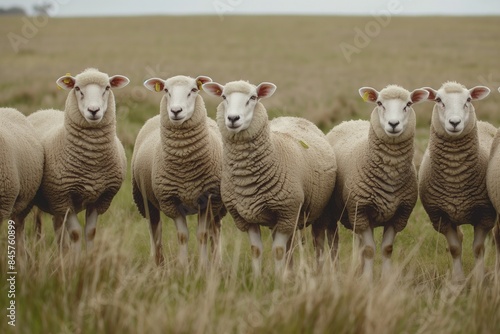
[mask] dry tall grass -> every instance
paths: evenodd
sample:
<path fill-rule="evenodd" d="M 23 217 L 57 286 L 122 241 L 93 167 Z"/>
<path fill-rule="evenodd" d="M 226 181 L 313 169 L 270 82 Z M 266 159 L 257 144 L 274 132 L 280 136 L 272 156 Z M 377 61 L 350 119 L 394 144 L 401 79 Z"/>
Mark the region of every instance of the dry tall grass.
<path fill-rule="evenodd" d="M 190 264 L 187 271 L 176 264 L 177 244 L 173 223 L 164 219 L 166 266 L 157 269 L 149 257 L 149 240 L 147 222 L 139 216 L 131 200 L 130 174 L 108 212 L 100 218 L 94 251 L 74 259 L 57 251 L 49 219 L 43 227 L 43 238 L 37 242 L 28 219 L 27 234 L 28 258 L 17 275 L 17 326 L 11 329 L 2 314 L 0 333 L 233 333 L 299 332 L 304 333 L 499 333 L 500 285 L 494 271 L 495 252 L 488 241 L 486 253 L 487 277 L 481 286 L 469 280 L 463 285 L 449 285 L 450 258 L 444 238 L 433 230 L 421 205 L 417 204 L 407 228 L 397 237 L 394 247 L 395 274 L 387 281 L 368 284 L 359 279 L 352 234 L 341 227 L 341 246 L 338 266 L 318 273 L 313 269 L 314 257 L 310 235 L 306 232 L 304 245 L 298 244 L 295 250 L 295 270 L 285 282 L 274 278 L 268 230 L 263 233 L 265 246 L 262 278 L 255 282 L 252 276 L 247 236 L 236 230 L 229 215 L 223 221 L 223 264 L 207 272 L 198 272 L 196 237 L 189 240 Z M 397 83 L 409 89 L 425 86 L 437 87 L 445 80 L 456 80 L 468 86 L 483 84 L 494 90 L 500 85 L 500 18 L 392 18 L 390 24 L 348 63 L 339 48 L 340 42 L 353 43 L 355 26 L 363 30 L 372 17 L 224 17 L 150 17 L 143 18 L 51 19 L 15 54 L 5 36 L 10 32 L 21 34 L 24 22 L 19 18 L 3 18 L 0 22 L 0 106 L 16 107 L 27 114 L 41 108 L 63 108 L 67 92 L 56 89 L 55 80 L 68 72 L 75 74 L 87 67 L 96 67 L 110 74 L 124 74 L 132 80 L 131 85 L 116 93 L 118 108 L 118 131 L 130 157 L 136 134 L 146 119 L 157 113 L 161 95 L 147 92 L 141 82 L 152 76 L 166 77 L 177 74 L 206 75 L 221 83 L 236 79 L 247 79 L 252 82 L 271 81 L 277 84 L 278 92 L 265 103 L 271 115 L 300 115 L 312 120 L 325 131 L 341 121 L 356 118 L 367 119 L 372 107 L 360 99 L 356 90 L 363 85 L 380 89 L 389 83 Z M 418 117 L 417 143 L 419 156 L 426 146 L 432 104 L 416 106 Z M 500 95 L 494 91 L 487 99 L 476 104 L 479 118 L 500 125 L 500 119 L 497 113 Z M 471 228 L 465 227 L 464 268 L 469 274 L 473 265 Z M 7 302 L 6 285 L 4 280 L 0 286 L 0 306 L 4 310 Z M 205 96 L 210 115 L 214 116 L 217 100 Z M 0 253 L 0 273 L 7 273 L 6 252 Z M 5 249 L 6 233 L 4 225 L 0 232 L 0 248 Z M 380 258 L 378 254 L 374 277 L 380 276 Z M 194 220 L 190 219 L 191 237 L 194 231 Z M 381 240 L 381 231 L 376 232 L 377 241 Z"/>

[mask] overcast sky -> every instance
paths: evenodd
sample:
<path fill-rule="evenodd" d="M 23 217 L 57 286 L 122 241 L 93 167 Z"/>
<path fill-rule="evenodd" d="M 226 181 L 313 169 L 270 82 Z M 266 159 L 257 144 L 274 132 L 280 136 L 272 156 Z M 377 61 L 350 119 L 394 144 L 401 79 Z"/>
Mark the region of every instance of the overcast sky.
<path fill-rule="evenodd" d="M 131 15 L 161 15 L 170 14 L 177 15 L 202 14 L 217 15 L 240 14 L 329 14 L 352 15 L 370 15 L 389 10 L 392 14 L 411 15 L 500 15 L 500 0 L 360 0 L 301 0 L 297 1 L 289 0 L 17 0 L 0 0 L 0 7 L 6 8 L 14 6 L 24 7 L 31 14 L 32 5 L 44 2 L 53 3 L 53 8 L 50 12 L 50 16 L 89 16 L 98 15 L 102 16 Z"/>

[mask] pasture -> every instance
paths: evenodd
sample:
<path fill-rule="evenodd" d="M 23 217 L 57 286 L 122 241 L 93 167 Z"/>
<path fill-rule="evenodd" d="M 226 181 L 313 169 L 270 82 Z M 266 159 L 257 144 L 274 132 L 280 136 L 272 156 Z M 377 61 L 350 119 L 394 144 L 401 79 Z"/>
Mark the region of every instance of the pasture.
<path fill-rule="evenodd" d="M 451 259 L 443 236 L 434 231 L 419 201 L 406 229 L 396 237 L 393 256 L 396 276 L 380 282 L 380 253 L 376 256 L 375 283 L 368 285 L 357 279 L 357 254 L 353 254 L 353 234 L 340 226 L 340 259 L 336 268 L 326 267 L 321 274 L 314 271 L 314 253 L 309 228 L 303 234 L 305 241 L 295 243 L 295 269 L 286 281 L 275 279 L 269 230 L 263 230 L 264 253 L 262 278 L 253 280 L 248 236 L 238 231 L 227 214 L 222 225 L 223 261 L 219 269 L 198 271 L 198 252 L 194 217 L 190 218 L 190 264 L 187 270 L 178 265 L 176 259 L 178 247 L 174 223 L 163 216 L 163 236 L 166 265 L 158 269 L 150 257 L 148 223 L 139 214 L 131 198 L 130 170 L 127 179 L 107 212 L 99 220 L 94 251 L 81 254 L 77 260 L 61 255 L 55 246 L 51 219 L 45 215 L 42 238 L 37 242 L 31 215 L 26 224 L 28 258 L 18 269 L 16 280 L 16 327 L 7 325 L 8 285 L 4 277 L 0 285 L 0 333 L 380 333 L 500 333 L 500 281 L 494 270 L 495 252 L 491 239 L 487 239 L 485 256 L 487 275 L 481 286 L 468 279 L 464 285 L 449 284 Z M 57 89 L 55 80 L 66 73 L 76 74 L 88 67 L 95 67 L 111 75 L 122 74 L 132 80 L 128 87 L 115 91 L 117 106 L 117 130 L 130 160 L 136 135 L 146 120 L 158 113 L 161 95 L 146 91 L 141 82 L 152 77 L 167 78 L 176 74 L 207 75 L 221 84 L 242 78 L 256 84 L 264 81 L 274 82 L 278 88 L 274 96 L 263 101 L 271 117 L 286 115 L 302 116 L 314 122 L 325 132 L 343 120 L 368 118 L 374 106 L 363 102 L 357 92 L 361 86 L 371 86 L 379 90 L 392 82 L 412 90 L 426 85 L 437 89 L 444 81 L 455 80 L 467 86 L 487 85 L 492 91 L 486 99 L 475 103 L 478 119 L 500 126 L 500 17 L 391 17 L 389 23 L 360 42 L 359 32 L 378 22 L 372 17 L 217 17 L 193 16 L 189 17 L 86 18 L 50 18 L 37 28 L 31 18 L 3 17 L 0 21 L 0 107 L 15 107 L 26 114 L 45 108 L 63 109 L 67 92 Z M 413 107 L 417 114 L 417 167 L 427 143 L 432 103 L 426 102 Z M 463 263 L 467 275 L 473 267 L 472 227 L 465 226 Z M 0 231 L 0 277 L 7 276 L 7 230 L 5 222 Z M 211 118 L 219 101 L 202 93 Z M 354 46 L 357 51 L 346 58 L 341 48 L 342 42 Z M 14 46 L 8 39 L 13 33 L 21 37 Z M 28 35 L 27 21 L 34 26 Z M 377 243 L 381 238 L 381 231 L 377 231 Z"/>

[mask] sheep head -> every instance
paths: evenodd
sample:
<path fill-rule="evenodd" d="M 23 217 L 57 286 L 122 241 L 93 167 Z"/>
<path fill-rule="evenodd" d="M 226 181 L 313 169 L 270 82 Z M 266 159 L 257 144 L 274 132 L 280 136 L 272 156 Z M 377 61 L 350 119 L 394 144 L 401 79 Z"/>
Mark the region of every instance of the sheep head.
<path fill-rule="evenodd" d="M 56 82 L 58 86 L 66 90 L 71 90 L 70 94 L 74 94 L 81 114 L 89 124 L 98 124 L 103 118 L 108 108 L 108 101 L 111 88 L 121 88 L 126 86 L 131 81 L 126 77 L 121 75 L 117 75 L 110 77 L 106 74 L 94 69 L 90 68 L 74 77 L 68 74 L 59 78 Z"/>
<path fill-rule="evenodd" d="M 244 81 L 235 81 L 228 83 L 224 86 L 217 83 L 208 83 L 203 85 L 203 89 L 209 94 L 222 97 L 224 106 L 224 118 L 227 129 L 231 132 L 236 133 L 248 129 L 252 121 L 255 107 L 260 99 L 272 96 L 277 87 L 272 83 L 264 82 L 256 86 Z"/>
<path fill-rule="evenodd" d="M 204 76 L 200 76 L 193 78 L 186 76 L 175 76 L 165 80 L 158 78 L 152 78 L 145 81 L 144 86 L 148 89 L 154 92 L 163 92 L 165 93 L 168 116 L 171 122 L 179 125 L 190 119 L 193 115 L 195 110 L 196 99 L 203 84 L 213 81 L 211 78 Z"/>
<path fill-rule="evenodd" d="M 429 93 L 428 99 L 435 102 L 434 112 L 438 113 L 439 124 L 434 124 L 434 126 L 441 126 L 449 136 L 458 136 L 462 134 L 469 123 L 475 122 L 475 110 L 471 102 L 476 100 L 480 100 L 486 97 L 490 92 L 489 88 L 483 86 L 479 86 L 469 89 L 459 83 L 453 82 L 446 82 L 439 90 L 435 90 L 429 87 L 424 87 Z"/>
<path fill-rule="evenodd" d="M 430 93 L 423 89 L 417 89 L 410 93 L 408 90 L 396 85 L 390 85 L 379 92 L 373 88 L 369 87 L 363 87 L 359 89 L 359 93 L 363 99 L 367 102 L 375 103 L 377 105 L 375 111 L 377 112 L 380 124 L 385 133 L 390 137 L 396 137 L 401 135 L 407 127 L 411 116 L 413 113 L 412 104 L 418 103 L 426 99 Z"/>

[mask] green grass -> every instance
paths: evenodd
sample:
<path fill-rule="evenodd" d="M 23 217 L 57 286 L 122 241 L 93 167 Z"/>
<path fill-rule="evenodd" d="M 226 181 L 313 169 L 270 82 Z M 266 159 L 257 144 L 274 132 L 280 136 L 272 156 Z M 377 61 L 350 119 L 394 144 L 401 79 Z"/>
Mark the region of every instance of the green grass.
<path fill-rule="evenodd" d="M 17 327 L 9 327 L 3 314 L 0 319 L 0 333 L 332 333 L 500 333 L 500 284 L 494 268 L 495 250 L 489 238 L 486 247 L 486 278 L 481 286 L 468 279 L 462 286 L 449 283 L 450 257 L 444 237 L 434 231 L 420 202 L 416 207 L 405 230 L 396 237 L 393 258 L 396 273 L 386 281 L 380 281 L 381 257 L 377 253 L 374 284 L 368 284 L 357 276 L 357 250 L 352 248 L 353 234 L 340 226 L 340 258 L 336 269 L 327 266 L 321 273 L 316 272 L 310 230 L 305 231 L 305 244 L 297 243 L 294 254 L 295 269 L 287 280 L 275 279 L 269 230 L 263 230 L 264 249 L 262 278 L 253 280 L 248 237 L 237 230 L 229 216 L 224 217 L 222 231 L 223 244 L 222 265 L 212 270 L 199 272 L 195 217 L 188 219 L 191 236 L 189 241 L 190 261 L 188 268 L 181 268 L 176 260 L 178 248 L 174 223 L 164 217 L 163 239 L 166 265 L 158 269 L 150 257 L 148 224 L 138 213 L 132 200 L 130 173 L 109 210 L 99 219 L 95 249 L 75 260 L 71 254 L 58 254 L 49 217 L 45 217 L 42 240 L 36 241 L 31 217 L 26 221 L 28 259 L 18 271 L 16 285 Z M 410 89 L 425 86 L 436 88 L 444 81 L 456 80 L 470 87 L 485 83 L 492 91 L 491 96 L 475 104 L 479 118 L 500 125 L 498 114 L 500 75 L 500 43 L 499 18 L 392 18 L 391 23 L 348 63 L 339 49 L 340 42 L 353 43 L 355 27 L 363 28 L 372 17 L 230 17 L 201 17 L 150 17 L 146 18 L 52 19 L 15 54 L 5 37 L 0 40 L 0 106 L 12 106 L 27 114 L 42 108 L 63 108 L 67 92 L 56 89 L 55 80 L 68 72 L 75 74 L 87 67 L 96 67 L 110 74 L 123 74 L 131 79 L 131 85 L 116 91 L 118 132 L 130 159 L 137 133 L 144 122 L 157 113 L 161 94 L 150 93 L 141 85 L 145 79 L 156 76 L 164 78 L 177 74 L 206 75 L 221 83 L 242 78 L 254 82 L 271 81 L 279 86 L 276 94 L 264 102 L 271 116 L 298 115 L 310 119 L 325 131 L 344 120 L 355 118 L 368 119 L 372 106 L 364 103 L 356 91 L 363 86 L 383 87 L 394 82 Z M 417 167 L 427 143 L 432 104 L 417 104 Z M 464 226 L 464 268 L 467 275 L 473 270 L 472 229 Z M 10 32 L 21 33 L 21 18 L 1 18 L 0 36 L 4 37 Z M 6 312 L 7 285 L 4 280 L 0 285 L 0 308 Z M 202 93 L 212 119 L 218 101 Z M 7 232 L 4 223 L 0 231 L 0 249 L 6 249 Z M 0 257 L 0 273 L 7 273 L 6 251 Z M 377 245 L 381 240 L 381 230 L 376 230 Z"/>

